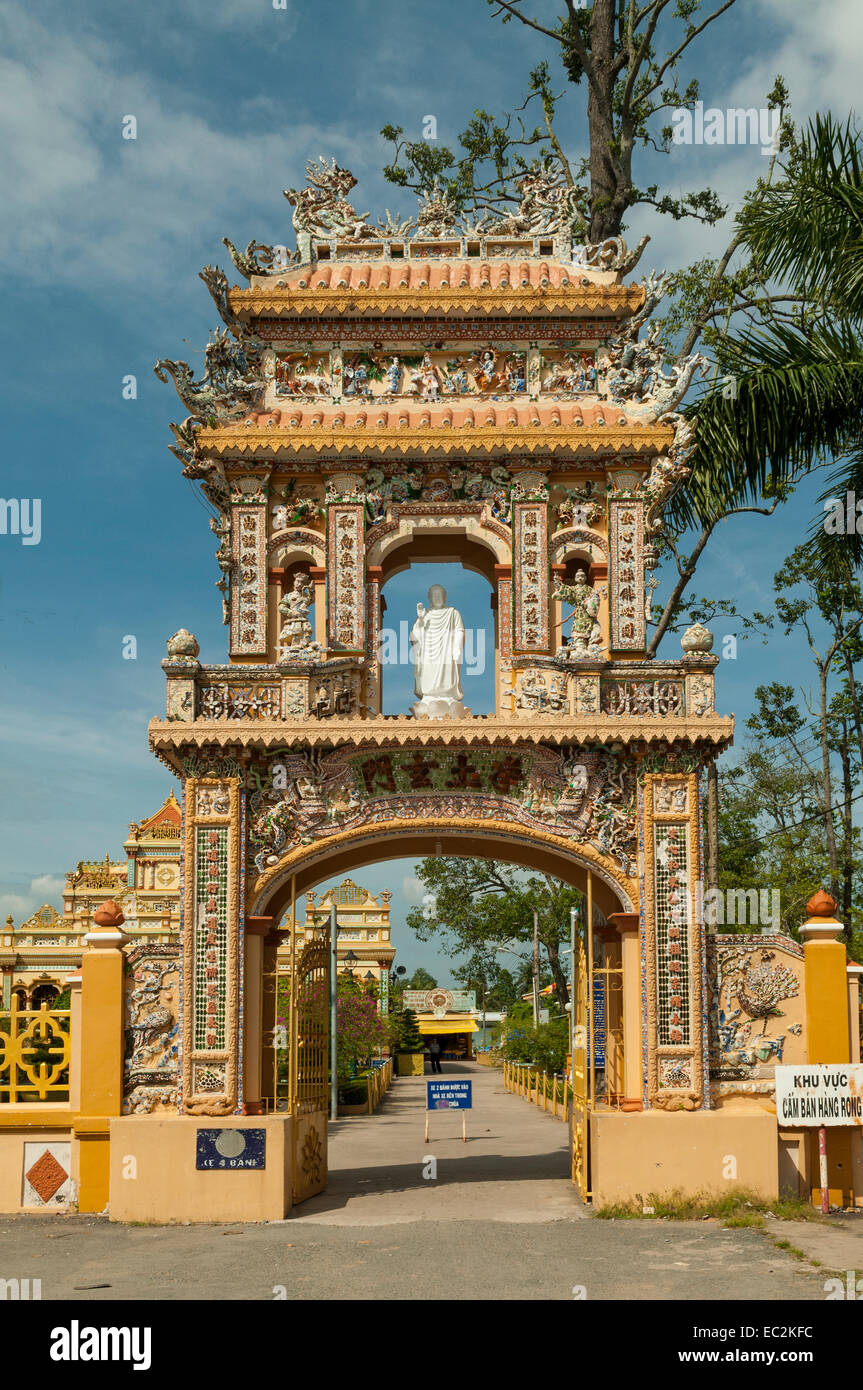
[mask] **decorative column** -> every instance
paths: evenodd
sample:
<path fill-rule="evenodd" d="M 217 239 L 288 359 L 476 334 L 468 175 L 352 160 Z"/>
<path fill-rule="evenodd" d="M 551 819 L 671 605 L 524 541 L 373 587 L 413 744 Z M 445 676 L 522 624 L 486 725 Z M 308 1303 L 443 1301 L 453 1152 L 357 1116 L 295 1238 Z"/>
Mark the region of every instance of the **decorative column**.
<path fill-rule="evenodd" d="M 342 503 L 329 506 L 327 521 L 327 593 L 328 609 L 327 648 L 362 653 L 364 649 L 365 609 L 364 576 L 364 504 Z"/>
<path fill-rule="evenodd" d="M 703 923 L 695 887 L 700 876 L 699 839 L 698 774 L 693 773 L 645 773 L 643 785 L 643 853 L 642 912 L 646 993 L 646 1089 L 649 1106 L 669 1110 L 705 1108 L 709 1101 L 706 1083 L 706 1051 Z"/>
<path fill-rule="evenodd" d="M 512 686 L 512 566 L 495 565 L 494 569 L 497 599 L 497 639 L 495 656 L 496 668 L 495 675 L 496 693 L 495 710 L 498 715 L 502 714 L 511 696 Z"/>
<path fill-rule="evenodd" d="M 116 902 L 108 900 L 93 913 L 93 929 L 84 936 L 85 949 L 82 957 L 81 1026 L 80 1111 L 74 1121 L 74 1132 L 79 1144 L 79 1212 L 103 1212 L 109 1197 L 109 1119 L 122 1114 L 125 1005 L 123 944 L 130 939 L 121 929 L 125 917 Z"/>
<path fill-rule="evenodd" d="M 308 572 L 313 585 L 314 597 L 313 605 L 314 619 L 314 638 L 323 646 L 325 645 L 326 625 L 326 567 L 310 565 Z"/>
<path fill-rule="evenodd" d="M 367 713 L 372 714 L 380 713 L 382 706 L 382 694 L 380 656 L 380 636 L 381 592 L 383 571 L 380 566 L 366 566 L 366 648 L 365 701 Z"/>
<path fill-rule="evenodd" d="M 622 1107 L 623 1111 L 639 1111 L 643 1108 L 642 1095 L 642 1026 L 640 917 L 638 913 L 619 912 L 608 915 L 608 922 L 617 929 L 621 945 L 621 956 L 623 971 L 623 989 L 622 1012 L 624 1064 L 624 1097 Z"/>
<path fill-rule="evenodd" d="M 241 790 L 241 777 L 190 776 L 185 780 L 184 843 L 184 879 L 181 928 L 182 1066 L 182 1108 L 188 1115 L 225 1115 L 239 1112 L 242 1098 L 241 1050 L 241 996 L 243 941 L 239 926 L 243 884 Z"/>
<path fill-rule="evenodd" d="M 645 572 L 643 534 L 644 528 L 644 502 L 612 497 L 608 501 L 609 560 L 609 652 L 642 653 L 646 646 L 645 589 Z"/>
<path fill-rule="evenodd" d="M 848 1014 L 849 1036 L 849 1060 L 856 1063 L 861 1061 L 860 1032 L 860 1004 L 861 1000 L 860 989 L 863 966 L 855 963 L 850 963 L 845 967 L 848 981 Z"/>
<path fill-rule="evenodd" d="M 838 940 L 844 925 L 834 917 L 838 904 L 832 896 L 821 889 L 807 903 L 808 920 L 799 930 L 804 943 L 804 973 L 806 1060 L 811 1063 L 832 1065 L 851 1061 L 851 1048 L 849 1038 L 847 955 L 845 946 Z M 852 1162 L 852 1130 L 830 1127 L 826 1130 L 828 1171 L 828 1200 L 831 1205 L 844 1206 L 851 1204 L 853 1185 Z M 815 1176 L 819 1171 L 817 1130 L 809 1134 L 809 1171 Z M 813 1202 L 820 1204 L 821 1186 L 812 1191 Z M 860 1134 L 855 1130 L 853 1137 L 859 1156 Z"/>
<path fill-rule="evenodd" d="M 514 648 L 517 654 L 549 652 L 550 641 L 548 534 L 548 505 L 546 501 L 517 501 L 513 503 L 514 619 Z"/>
<path fill-rule="evenodd" d="M 278 647 L 278 638 L 282 622 L 282 616 L 279 612 L 279 606 L 283 593 L 286 571 L 284 567 L 277 567 L 269 568 L 267 573 L 268 585 L 267 608 L 268 644 L 268 651 L 273 654 L 273 659 L 277 662 L 279 658 Z"/>
<path fill-rule="evenodd" d="M 273 927 L 273 917 L 246 917 L 245 929 L 243 1014 L 244 1024 L 243 1049 L 243 1114 L 254 1115 L 264 1113 L 262 1093 L 263 1009 L 263 969 L 264 941 Z"/>
<path fill-rule="evenodd" d="M 267 599 L 268 589 L 267 558 L 267 520 L 265 487 L 261 483 L 259 492 L 246 494 L 241 505 L 233 504 L 231 511 L 231 544 L 234 567 L 230 590 L 231 606 L 230 636 L 232 657 L 256 657 L 265 659 L 267 655 Z"/>

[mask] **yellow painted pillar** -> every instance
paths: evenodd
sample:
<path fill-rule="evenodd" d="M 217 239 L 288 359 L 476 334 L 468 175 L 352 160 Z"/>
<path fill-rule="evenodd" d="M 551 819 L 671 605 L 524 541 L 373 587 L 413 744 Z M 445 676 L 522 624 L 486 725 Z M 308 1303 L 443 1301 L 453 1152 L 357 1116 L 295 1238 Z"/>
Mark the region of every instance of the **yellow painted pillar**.
<path fill-rule="evenodd" d="M 244 1050 L 243 1067 L 244 1089 L 244 1113 L 252 1115 L 265 1113 L 262 1095 L 264 954 L 264 938 L 268 936 L 273 926 L 272 917 L 247 917 L 244 948 Z M 274 974 L 268 982 L 269 988 L 275 992 L 276 980 Z"/>
<path fill-rule="evenodd" d="M 65 983 L 70 991 L 70 1030 L 69 1103 L 73 1113 L 78 1114 L 80 1110 L 81 1084 L 81 997 L 82 977 L 79 971 L 65 977 Z"/>
<path fill-rule="evenodd" d="M 94 928 L 84 936 L 85 949 L 82 959 L 80 1112 L 74 1122 L 74 1133 L 79 1142 L 79 1211 L 84 1212 L 102 1212 L 107 1205 L 109 1193 L 109 1118 L 123 1113 L 124 995 L 122 946 L 129 938 L 121 929 L 124 919 L 122 911 L 113 900 L 108 900 L 93 915 Z"/>
<path fill-rule="evenodd" d="M 619 930 L 623 971 L 623 1039 L 624 1061 L 624 1099 L 622 1109 L 629 1111 L 642 1110 L 642 1036 L 641 991 L 640 920 L 638 913 L 611 913 L 607 920 Z"/>
<path fill-rule="evenodd" d="M 837 939 L 844 927 L 834 916 L 838 903 L 828 894 L 820 889 L 807 904 L 808 920 L 799 930 L 804 943 L 806 1060 L 814 1064 L 836 1064 L 852 1060 L 849 1034 L 847 956 L 845 946 Z M 831 1205 L 850 1205 L 853 1201 L 851 1130 L 829 1127 L 827 1131 L 828 1191 Z M 816 1176 L 819 1170 L 817 1130 L 810 1133 L 810 1171 Z M 812 1191 L 813 1203 L 820 1205 L 821 1191 L 820 1185 Z"/>
<path fill-rule="evenodd" d="M 848 983 L 849 1058 L 853 1062 L 860 1062 L 861 1058 L 860 1031 L 860 985 L 863 972 L 863 966 L 855 963 L 849 963 L 846 968 Z"/>

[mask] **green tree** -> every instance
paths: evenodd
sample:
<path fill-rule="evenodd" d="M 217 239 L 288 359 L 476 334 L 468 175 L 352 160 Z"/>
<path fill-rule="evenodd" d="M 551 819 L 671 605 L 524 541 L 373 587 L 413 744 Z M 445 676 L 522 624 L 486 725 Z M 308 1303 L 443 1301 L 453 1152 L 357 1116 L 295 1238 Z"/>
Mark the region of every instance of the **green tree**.
<path fill-rule="evenodd" d="M 736 0 L 724 0 L 707 13 L 699 0 L 652 0 L 637 5 L 631 0 L 595 0 L 588 6 L 566 0 L 564 15 L 546 0 L 528 8 L 524 0 L 488 0 L 493 18 L 524 26 L 550 40 L 566 86 L 558 93 L 548 59 L 541 62 L 529 73 L 526 99 L 518 110 L 501 117 L 479 108 L 459 137 L 460 153 L 426 140 L 406 141 L 403 128 L 387 124 L 381 134 L 394 146 L 391 160 L 383 172 L 397 186 L 428 190 L 437 178 L 458 210 L 475 216 L 519 202 L 515 181 L 528 165 L 527 155 L 545 161 L 576 194 L 577 218 L 591 243 L 619 235 L 628 209 L 644 204 L 675 218 L 692 217 L 713 224 L 725 211 L 710 188 L 678 197 L 659 191 L 658 185 L 638 186 L 632 166 L 638 149 L 669 152 L 673 132 L 666 115 L 675 108 L 692 108 L 700 95 L 696 80 L 680 85 L 680 63 L 686 51 Z M 567 155 L 555 130 L 555 119 L 566 89 L 579 88 L 586 108 L 589 152 L 577 160 Z M 540 121 L 532 127 L 524 120 L 527 109 L 536 110 Z"/>
<path fill-rule="evenodd" d="M 380 1017 L 375 999 L 361 984 L 342 973 L 337 980 L 337 1070 L 339 1079 L 343 1080 L 355 1075 L 359 1067 L 368 1064 L 372 1056 L 382 1048 L 387 1040 L 388 1032 L 386 1021 Z"/>
<path fill-rule="evenodd" d="M 438 982 L 424 967 L 420 966 L 415 970 L 408 983 L 407 987 L 413 990 L 426 990 L 434 988 Z"/>
<path fill-rule="evenodd" d="M 415 1052 L 423 1049 L 423 1041 L 418 1026 L 417 1017 L 414 1011 L 408 1008 L 401 1008 L 389 1015 L 388 1024 L 388 1042 L 392 1052 Z"/>
<path fill-rule="evenodd" d="M 442 857 L 422 860 L 416 875 L 435 901 L 429 916 L 427 908 L 414 908 L 408 914 L 407 923 L 422 941 L 436 939 L 449 955 L 464 956 L 478 963 L 479 969 L 488 971 L 488 962 L 500 953 L 513 955 L 530 972 L 534 911 L 538 916 L 540 953 L 558 997 L 564 1005 L 568 1000 L 568 961 L 560 954 L 570 940 L 570 910 L 581 905 L 582 893 L 548 875 L 528 875 L 510 864 L 489 859 Z"/>
<path fill-rule="evenodd" d="M 837 462 L 821 501 L 844 500 L 848 491 L 863 498 L 863 184 L 859 134 L 850 120 L 842 127 L 830 115 L 817 116 L 790 147 L 778 180 L 745 205 L 738 220 L 737 241 L 749 254 L 762 281 L 777 282 L 789 298 L 787 313 L 764 300 L 754 305 L 755 318 L 744 329 L 723 335 L 722 373 L 735 384 L 731 393 L 718 378 L 686 411 L 697 420 L 698 462 L 707 490 L 723 495 L 745 489 L 755 497 L 833 459 Z M 863 552 L 863 535 L 825 533 L 823 510 L 814 532 L 824 560 L 831 565 L 844 545 L 856 561 Z"/>

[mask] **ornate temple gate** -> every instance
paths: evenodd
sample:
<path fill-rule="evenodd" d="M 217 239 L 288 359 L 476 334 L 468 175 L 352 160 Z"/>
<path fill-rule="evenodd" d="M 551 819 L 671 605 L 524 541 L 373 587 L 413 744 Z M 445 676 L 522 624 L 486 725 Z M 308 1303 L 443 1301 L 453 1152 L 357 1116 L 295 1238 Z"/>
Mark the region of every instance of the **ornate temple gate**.
<path fill-rule="evenodd" d="M 294 961 L 290 983 L 290 1065 L 289 1070 L 290 1110 L 293 1117 L 294 1172 L 293 1177 L 293 1202 L 300 1202 L 326 1189 L 328 1175 L 327 1138 L 329 1094 L 329 948 L 325 937 L 317 937 L 306 942 Z"/>
<path fill-rule="evenodd" d="M 695 359 L 666 373 L 657 339 L 638 335 L 665 292 L 662 276 L 625 284 L 639 256 L 619 241 L 576 247 L 563 189 L 539 168 L 523 176 L 519 216 L 463 233 L 441 193 L 424 198 L 414 227 L 366 224 L 344 198 L 353 176 L 326 163 L 309 170 L 310 188 L 289 191 L 299 243 L 286 262 L 258 241 L 231 257 L 249 288 L 236 288 L 212 265 L 201 274 L 227 327 L 208 348 L 200 383 L 186 364 L 163 359 L 189 414 L 174 430 L 176 455 L 213 507 L 230 655 L 224 664 L 201 664 L 195 636 L 182 628 L 168 641 L 166 714 L 149 726 L 152 750 L 184 781 L 181 1108 L 186 1117 L 263 1115 L 278 1132 L 278 1062 L 265 1051 L 276 996 L 261 983 L 290 893 L 391 852 L 494 854 L 582 885 L 590 874 L 603 953 L 594 960 L 593 917 L 588 911 L 576 969 L 574 1074 L 573 1175 L 583 1193 L 595 1191 L 599 1143 L 589 1155 L 589 1134 L 607 1133 L 605 1153 L 628 1153 L 635 1111 L 709 1111 L 703 925 L 697 890 L 702 876 L 701 791 L 704 769 L 731 741 L 734 721 L 715 712 L 712 636 L 698 627 L 683 636 L 683 656 L 658 661 L 647 654 L 648 571 L 657 563 L 663 504 L 688 473 L 693 429 L 676 410 L 697 366 Z M 495 618 L 492 710 L 478 719 L 455 697 L 384 715 L 384 587 L 393 573 L 427 561 L 460 563 L 490 580 Z M 319 1013 L 327 966 L 314 940 L 297 959 L 291 982 L 290 1079 L 296 1201 L 326 1184 L 326 1020 Z M 605 1010 L 605 1056 L 599 1088 L 593 1039 L 597 980 Z"/>

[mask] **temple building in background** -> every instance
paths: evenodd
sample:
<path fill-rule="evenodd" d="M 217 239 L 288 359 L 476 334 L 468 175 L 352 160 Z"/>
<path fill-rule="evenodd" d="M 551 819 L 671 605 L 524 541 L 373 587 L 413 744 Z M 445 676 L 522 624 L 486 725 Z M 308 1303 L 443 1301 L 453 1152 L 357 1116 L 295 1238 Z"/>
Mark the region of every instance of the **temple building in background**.
<path fill-rule="evenodd" d="M 80 967 L 84 936 L 91 929 L 92 915 L 100 905 L 112 898 L 122 904 L 125 917 L 124 931 L 135 941 L 167 942 L 178 937 L 179 924 L 180 844 L 181 811 L 173 790 L 155 813 L 144 820 L 130 824 L 122 858 L 114 861 L 107 852 L 103 860 L 81 861 L 66 876 L 62 912 L 45 903 L 17 927 L 10 913 L 0 934 L 0 977 L 2 981 L 2 1008 L 8 1008 L 12 993 L 17 994 L 20 1007 L 37 1007 L 43 1002 L 51 1003 L 65 987 L 66 975 Z"/>
<path fill-rule="evenodd" d="M 359 983 L 378 986 L 381 1014 L 388 1014 L 389 980 L 397 950 L 390 943 L 390 891 L 384 890 L 376 897 L 347 877 L 340 885 L 319 895 L 312 891 L 307 892 L 304 925 L 297 922 L 295 927 L 297 950 L 305 940 L 311 940 L 316 931 L 327 931 L 332 905 L 336 905 L 338 932 L 338 968 L 340 973 L 351 972 Z M 278 952 L 280 970 L 290 969 L 291 946 L 290 935 L 291 924 L 290 915 L 282 922 L 282 930 L 288 933 Z"/>

